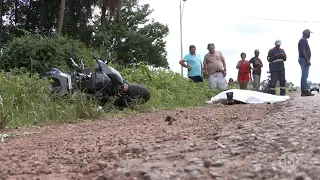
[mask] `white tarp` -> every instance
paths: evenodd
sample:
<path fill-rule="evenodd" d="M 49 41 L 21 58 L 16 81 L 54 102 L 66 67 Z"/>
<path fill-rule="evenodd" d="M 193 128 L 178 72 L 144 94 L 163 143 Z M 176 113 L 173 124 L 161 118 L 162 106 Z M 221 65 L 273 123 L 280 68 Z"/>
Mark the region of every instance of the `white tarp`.
<path fill-rule="evenodd" d="M 251 104 L 270 103 L 272 104 L 273 103 L 281 102 L 289 100 L 291 98 L 288 96 L 283 96 L 273 95 L 265 93 L 255 91 L 236 89 L 229 89 L 231 90 L 224 91 L 211 98 L 211 101 L 207 101 L 207 103 L 212 103 L 223 100 L 227 100 L 227 96 L 226 93 L 231 92 L 233 92 L 233 99 L 244 103 Z"/>

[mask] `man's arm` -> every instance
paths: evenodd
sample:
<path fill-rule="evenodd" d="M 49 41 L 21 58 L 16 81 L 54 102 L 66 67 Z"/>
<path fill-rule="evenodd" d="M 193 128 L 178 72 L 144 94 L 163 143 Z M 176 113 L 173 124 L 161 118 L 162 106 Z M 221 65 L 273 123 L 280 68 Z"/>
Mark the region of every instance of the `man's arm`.
<path fill-rule="evenodd" d="M 228 70 L 226 68 L 226 64 L 225 59 L 221 52 L 220 51 L 221 56 L 221 60 L 223 64 L 224 70 L 224 71 Z"/>
<path fill-rule="evenodd" d="M 200 58 L 199 60 L 201 65 L 201 75 L 203 78 L 204 67 L 202 62 Z"/>
<path fill-rule="evenodd" d="M 253 69 L 250 64 L 249 62 L 249 73 L 250 81 L 252 81 L 252 71 L 251 70 Z"/>
<path fill-rule="evenodd" d="M 198 56 L 201 66 L 201 72 L 203 75 L 204 66 L 203 65 L 203 61 L 202 63 L 201 58 L 198 54 Z"/>
<path fill-rule="evenodd" d="M 273 62 L 274 60 L 272 50 L 273 49 L 269 50 L 267 58 L 268 62 Z"/>
<path fill-rule="evenodd" d="M 308 63 L 310 60 L 308 58 L 305 50 L 306 42 L 302 40 L 300 40 L 298 45 L 300 50 L 301 51 L 303 56 Z"/>
<path fill-rule="evenodd" d="M 220 51 L 221 59 L 221 60 L 223 64 L 224 70 L 223 69 L 224 78 L 227 74 L 226 70 L 227 72 L 225 59 L 221 52 Z"/>
<path fill-rule="evenodd" d="M 189 69 L 190 67 L 186 64 L 184 63 L 187 62 L 188 62 L 187 56 L 186 56 L 181 60 L 180 59 L 179 64 L 184 67 Z"/>
<path fill-rule="evenodd" d="M 206 75 L 208 76 L 207 63 L 208 65 L 207 59 L 207 55 L 204 56 L 203 64 L 203 68 Z"/>

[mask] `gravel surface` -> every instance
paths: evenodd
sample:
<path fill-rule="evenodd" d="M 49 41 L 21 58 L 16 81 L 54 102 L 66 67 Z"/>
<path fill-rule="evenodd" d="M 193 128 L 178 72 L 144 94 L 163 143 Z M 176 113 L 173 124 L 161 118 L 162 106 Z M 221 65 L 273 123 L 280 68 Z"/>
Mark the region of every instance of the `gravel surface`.
<path fill-rule="evenodd" d="M 68 179 L 120 180 L 129 179 L 191 179 L 294 179 L 299 180 L 320 179 L 320 144 L 319 137 L 320 133 L 319 118 L 320 94 L 312 97 L 302 97 L 295 95 L 289 95 L 295 98 L 288 102 L 278 104 L 238 105 L 227 106 L 219 104 L 208 105 L 208 107 L 165 111 L 111 119 L 97 120 L 76 124 L 70 124 L 55 126 L 24 128 L 8 132 L 0 132 L 10 134 L 0 145 L 0 179 L 57 179 L 61 180 Z"/>

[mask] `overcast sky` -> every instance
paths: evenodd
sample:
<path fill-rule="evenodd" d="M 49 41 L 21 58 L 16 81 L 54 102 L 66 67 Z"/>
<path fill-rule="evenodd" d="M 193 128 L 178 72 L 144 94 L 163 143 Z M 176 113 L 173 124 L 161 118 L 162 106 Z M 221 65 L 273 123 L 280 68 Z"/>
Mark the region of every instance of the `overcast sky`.
<path fill-rule="evenodd" d="M 268 68 L 266 57 L 269 49 L 274 47 L 274 41 L 279 38 L 282 42 L 282 47 L 287 54 L 287 62 L 285 63 L 287 80 L 291 81 L 295 84 L 300 86 L 300 79 L 301 71 L 298 62 L 298 49 L 297 45 L 299 40 L 302 36 L 302 30 L 309 28 L 312 32 L 309 42 L 312 52 L 311 64 L 309 79 L 314 82 L 320 82 L 317 77 L 320 71 L 320 51 L 317 51 L 316 47 L 320 48 L 320 18 L 316 13 L 318 9 L 315 1 L 308 0 L 300 1 L 284 0 L 280 1 L 276 0 L 261 1 L 247 0 L 226 0 L 222 1 L 204 0 L 187 0 L 184 7 L 183 18 L 183 54 L 188 53 L 188 46 L 192 44 L 196 45 L 198 54 L 202 57 L 207 53 L 206 47 L 208 43 L 215 43 L 216 50 L 220 50 L 224 55 L 226 59 L 227 69 L 227 78 L 237 78 L 236 64 L 240 57 L 240 52 L 245 52 L 248 59 L 254 56 L 254 49 L 260 49 L 260 57 L 265 66 L 262 71 L 262 79 L 266 79 Z M 167 43 L 168 61 L 171 69 L 176 72 L 182 72 L 179 63 L 180 57 L 179 3 L 179 0 L 140 0 L 139 2 L 143 4 L 149 4 L 154 11 L 151 16 L 156 20 L 168 25 L 170 31 L 169 35 L 166 39 Z M 244 17 L 299 21 L 307 21 L 305 22 L 296 22 L 274 21 L 243 18 Z M 188 73 L 184 69 L 184 77 Z"/>

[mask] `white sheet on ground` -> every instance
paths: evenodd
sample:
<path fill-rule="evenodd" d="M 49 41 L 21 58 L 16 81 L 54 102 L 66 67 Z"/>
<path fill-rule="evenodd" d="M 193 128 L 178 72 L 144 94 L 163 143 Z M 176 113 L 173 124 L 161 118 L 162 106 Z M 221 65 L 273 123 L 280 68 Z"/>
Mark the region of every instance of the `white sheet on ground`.
<path fill-rule="evenodd" d="M 224 91 L 211 98 L 211 102 L 210 101 L 207 103 L 217 102 L 215 101 L 227 100 L 227 96 L 226 93 L 229 92 L 233 92 L 233 99 L 244 103 L 250 104 L 273 103 L 281 102 L 289 100 L 291 98 L 288 96 L 283 96 L 273 95 L 265 93 L 247 90 L 235 89 L 229 89 L 231 90 Z"/>

